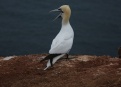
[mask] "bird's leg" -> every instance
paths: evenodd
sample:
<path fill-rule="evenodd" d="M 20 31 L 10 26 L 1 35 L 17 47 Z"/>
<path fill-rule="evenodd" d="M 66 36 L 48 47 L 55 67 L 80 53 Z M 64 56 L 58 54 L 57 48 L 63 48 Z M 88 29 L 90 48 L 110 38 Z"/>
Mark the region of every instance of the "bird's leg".
<path fill-rule="evenodd" d="M 70 59 L 67 57 L 69 56 L 66 52 L 66 60 Z"/>
<path fill-rule="evenodd" d="M 68 56 L 70 55 L 66 54 L 68 60 Z"/>
<path fill-rule="evenodd" d="M 118 57 L 121 58 L 121 55 Z"/>
<path fill-rule="evenodd" d="M 50 58 L 50 63 L 52 68 L 53 67 L 52 60 L 53 62 L 53 58 Z"/>

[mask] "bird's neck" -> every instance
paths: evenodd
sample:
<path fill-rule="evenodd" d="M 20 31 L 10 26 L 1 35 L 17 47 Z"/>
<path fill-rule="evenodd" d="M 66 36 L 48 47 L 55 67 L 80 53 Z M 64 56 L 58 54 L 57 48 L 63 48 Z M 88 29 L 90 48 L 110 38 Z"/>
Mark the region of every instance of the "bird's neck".
<path fill-rule="evenodd" d="M 62 24 L 65 25 L 69 23 L 70 15 L 67 14 L 63 14 L 62 17 Z"/>
<path fill-rule="evenodd" d="M 70 26 L 70 22 L 68 21 L 66 22 L 62 21 L 62 27 L 65 27 Z"/>
<path fill-rule="evenodd" d="M 66 30 L 71 29 L 71 26 L 69 20 L 67 23 L 63 23 L 62 21 L 62 24 L 61 31 L 68 31 Z"/>
<path fill-rule="evenodd" d="M 70 24 L 69 20 L 62 19 L 62 26 L 66 26 L 66 25 Z"/>

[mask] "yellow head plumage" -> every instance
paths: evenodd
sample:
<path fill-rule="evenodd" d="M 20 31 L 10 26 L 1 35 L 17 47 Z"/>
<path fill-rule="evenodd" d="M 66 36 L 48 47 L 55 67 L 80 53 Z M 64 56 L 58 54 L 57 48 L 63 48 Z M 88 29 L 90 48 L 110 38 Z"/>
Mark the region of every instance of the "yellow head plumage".
<path fill-rule="evenodd" d="M 69 21 L 71 14 L 71 10 L 69 6 L 70 5 L 63 5 L 59 8 L 62 10 L 62 16 L 61 14 L 62 18 L 62 22 L 64 23 L 67 23 Z"/>
<path fill-rule="evenodd" d="M 71 15 L 71 10 L 69 6 L 70 5 L 62 5 L 60 8 L 49 11 L 52 12 L 56 12 L 54 11 L 58 12 L 62 12 L 53 20 L 55 20 L 61 16 L 62 18 L 62 23 L 64 24 L 68 23 Z"/>

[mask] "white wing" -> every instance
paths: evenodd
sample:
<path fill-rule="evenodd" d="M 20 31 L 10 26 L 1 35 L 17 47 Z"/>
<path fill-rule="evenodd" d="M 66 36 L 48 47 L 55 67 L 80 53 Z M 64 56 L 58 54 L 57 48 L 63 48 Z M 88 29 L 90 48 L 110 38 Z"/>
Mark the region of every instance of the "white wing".
<path fill-rule="evenodd" d="M 52 43 L 51 48 L 49 52 L 50 54 L 57 53 L 69 53 L 67 52 L 71 49 L 73 42 L 73 38 L 71 37 L 67 39 L 61 38 L 57 39 L 57 38 L 54 39 Z"/>

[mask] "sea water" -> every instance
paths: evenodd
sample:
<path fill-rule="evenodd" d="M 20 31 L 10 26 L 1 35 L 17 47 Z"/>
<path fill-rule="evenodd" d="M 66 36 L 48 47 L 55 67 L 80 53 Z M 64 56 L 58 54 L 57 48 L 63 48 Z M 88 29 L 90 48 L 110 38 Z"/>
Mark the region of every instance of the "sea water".
<path fill-rule="evenodd" d="M 73 42 L 73 47 L 70 52 L 70 54 L 92 55 L 104 55 L 117 56 L 117 50 L 121 45 L 121 0 L 76 0 L 71 1 L 67 0 L 67 1 L 63 0 L 59 1 L 51 0 L 0 0 L 0 56 L 21 55 L 31 54 L 35 54 L 48 53 L 52 41 L 59 31 L 61 27 L 61 19 L 57 19 L 55 22 L 51 21 L 60 13 L 49 13 L 49 11 L 59 7 L 60 6 L 64 4 L 69 4 L 72 10 L 72 13 L 70 21 L 75 33 L 74 44 Z"/>

